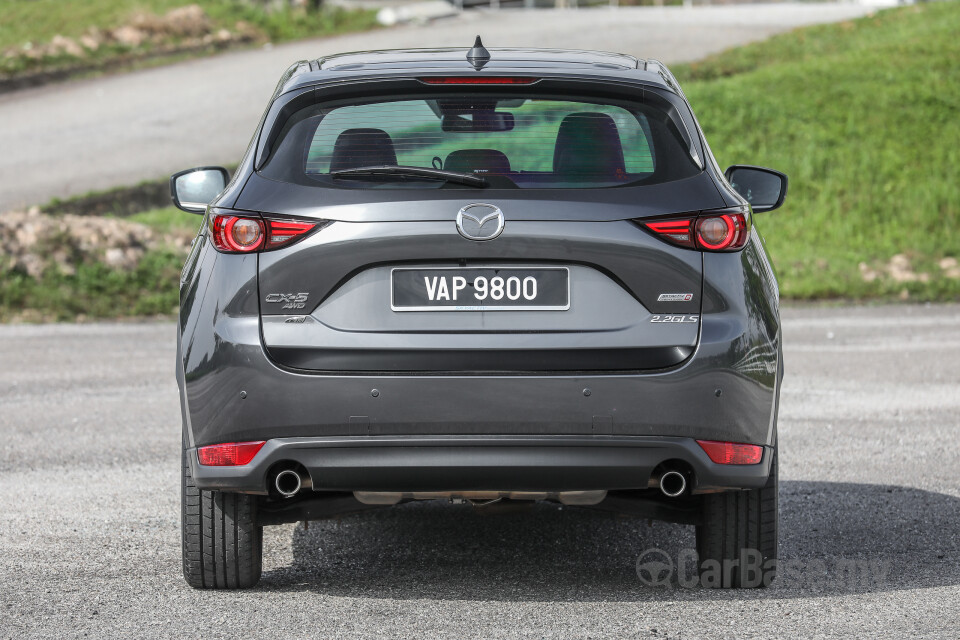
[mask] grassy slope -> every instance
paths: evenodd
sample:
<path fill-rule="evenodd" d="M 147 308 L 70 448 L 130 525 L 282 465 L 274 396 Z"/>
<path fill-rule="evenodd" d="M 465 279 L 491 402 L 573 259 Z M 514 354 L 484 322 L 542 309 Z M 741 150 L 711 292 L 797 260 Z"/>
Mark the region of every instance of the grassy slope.
<path fill-rule="evenodd" d="M 138 12 L 146 12 L 161 15 L 172 9 L 190 4 L 199 4 L 218 27 L 232 29 L 238 21 L 245 21 L 256 27 L 270 40 L 276 42 L 322 36 L 373 28 L 376 24 L 374 11 L 355 11 L 333 8 L 317 13 L 286 11 L 267 12 L 240 0 L 0 0 L 0 51 L 12 47 L 22 47 L 27 41 L 35 44 L 48 42 L 56 35 L 77 38 L 93 25 L 106 31 L 126 23 L 132 15 Z M 130 53 L 122 48 L 104 46 L 100 51 L 89 55 L 87 62 L 107 62 L 111 59 Z M 0 68 L 8 73 L 18 73 L 26 70 L 9 61 L 4 61 Z M 49 61 L 48 66 L 76 60 L 71 58 Z M 148 44 L 136 49 L 145 51 L 150 48 Z"/>
<path fill-rule="evenodd" d="M 129 271 L 114 269 L 100 262 L 84 262 L 76 265 L 76 273 L 68 276 L 52 268 L 39 281 L 21 273 L 4 273 L 0 279 L 0 322 L 12 320 L 43 321 L 73 320 L 80 318 L 108 318 L 175 314 L 178 304 L 178 279 L 185 257 L 183 251 L 170 248 L 159 248 L 148 251 L 135 269 Z M 125 219 L 146 225 L 161 233 L 195 234 L 199 227 L 202 217 L 171 207 L 138 213 Z"/>
<path fill-rule="evenodd" d="M 197 3 L 218 24 L 229 27 L 242 19 L 263 29 L 271 39 L 284 40 L 324 35 L 317 32 L 318 27 L 323 27 L 323 16 L 280 11 L 268 14 L 254 6 L 238 0 L 87 0 L 75 1 L 53 0 L 2 0 L 1 11 L 3 26 L 0 30 L 0 49 L 30 42 L 46 42 L 58 34 L 69 37 L 79 37 L 90 25 L 103 29 L 110 29 L 121 25 L 133 14 L 139 11 L 163 14 L 171 9 Z"/>
<path fill-rule="evenodd" d="M 764 42 L 725 52 L 705 61 L 675 69 L 720 162 L 766 165 L 785 171 L 791 179 L 788 201 L 781 211 L 756 218 L 781 276 L 784 295 L 795 298 L 888 296 L 908 290 L 912 299 L 954 299 L 960 296 L 960 279 L 945 277 L 936 262 L 943 257 L 960 257 L 960 48 L 960 2 L 944 2 L 886 11 L 861 20 L 798 30 Z M 907 254 L 916 273 L 929 273 L 929 282 L 898 282 L 887 276 L 866 283 L 858 268 L 859 262 L 878 269 L 899 253 Z"/>

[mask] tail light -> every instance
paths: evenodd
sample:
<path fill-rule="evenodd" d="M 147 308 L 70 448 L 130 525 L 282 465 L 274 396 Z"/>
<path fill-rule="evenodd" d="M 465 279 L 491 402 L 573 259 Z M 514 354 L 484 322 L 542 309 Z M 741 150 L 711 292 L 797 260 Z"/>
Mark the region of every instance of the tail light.
<path fill-rule="evenodd" d="M 256 441 L 252 442 L 228 443 L 199 447 L 197 451 L 199 463 L 205 466 L 241 466 L 250 463 L 265 444 L 265 441 Z"/>
<path fill-rule="evenodd" d="M 759 463 L 762 459 L 763 447 L 755 445 L 717 441 L 696 440 L 700 446 L 714 463 L 728 465 L 750 465 Z"/>
<path fill-rule="evenodd" d="M 748 210 L 738 208 L 704 211 L 697 215 L 691 214 L 654 221 L 637 221 L 644 227 L 665 241 L 678 246 L 714 252 L 736 251 L 744 247 L 750 236 L 750 219 Z"/>
<path fill-rule="evenodd" d="M 210 210 L 209 221 L 210 236 L 215 246 L 219 251 L 227 253 L 250 253 L 277 249 L 291 244 L 304 237 L 320 226 L 321 222 L 308 222 L 280 219 L 263 218 L 254 213 L 216 208 Z"/>

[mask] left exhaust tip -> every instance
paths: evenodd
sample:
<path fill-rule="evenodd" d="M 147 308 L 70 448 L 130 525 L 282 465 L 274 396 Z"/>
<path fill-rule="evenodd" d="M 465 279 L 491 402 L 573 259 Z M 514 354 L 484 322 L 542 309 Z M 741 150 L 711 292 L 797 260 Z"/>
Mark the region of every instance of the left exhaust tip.
<path fill-rule="evenodd" d="M 303 487 L 303 481 L 299 473 L 289 469 L 279 471 L 275 477 L 274 482 L 274 486 L 278 493 L 287 498 L 292 497 L 298 493 Z"/>

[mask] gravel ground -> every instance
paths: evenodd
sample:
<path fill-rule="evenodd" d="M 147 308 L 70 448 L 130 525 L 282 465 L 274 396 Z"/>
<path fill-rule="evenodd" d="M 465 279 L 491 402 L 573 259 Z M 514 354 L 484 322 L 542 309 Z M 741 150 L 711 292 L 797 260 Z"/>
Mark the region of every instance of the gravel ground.
<path fill-rule="evenodd" d="M 618 9 L 470 11 L 458 18 L 326 39 L 297 42 L 267 49 L 240 51 L 132 73 L 64 83 L 0 96 L 0 211 L 72 195 L 159 178 L 181 169 L 208 164 L 238 163 L 280 74 L 294 61 L 349 51 L 407 47 L 470 46 L 479 32 L 488 46 L 559 47 L 618 51 L 671 62 L 688 61 L 803 25 L 852 19 L 876 9 L 859 4 L 789 3 L 701 7 L 626 7 Z"/>
<path fill-rule="evenodd" d="M 0 326 L 0 637 L 365 637 L 685 637 L 956 637 L 960 575 L 960 477 L 960 305 L 851 308 L 794 308 L 784 310 L 786 377 L 781 408 L 781 575 L 769 590 L 724 592 L 644 585 L 636 573 L 637 556 L 654 547 L 675 558 L 693 543 L 692 528 L 540 504 L 518 514 L 422 503 L 333 520 L 265 529 L 265 579 L 253 592 L 194 592 L 180 576 L 178 445 L 181 431 L 173 372 L 174 326 L 164 323 L 22 326 Z"/>

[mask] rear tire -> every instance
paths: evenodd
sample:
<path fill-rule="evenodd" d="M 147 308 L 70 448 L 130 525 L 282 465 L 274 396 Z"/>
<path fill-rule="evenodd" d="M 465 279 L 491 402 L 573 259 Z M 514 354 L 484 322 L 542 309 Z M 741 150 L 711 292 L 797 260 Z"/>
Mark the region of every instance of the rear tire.
<path fill-rule="evenodd" d="M 184 446 L 182 481 L 182 544 L 183 573 L 188 585 L 198 589 L 236 589 L 253 587 L 260 580 L 262 569 L 262 527 L 256 523 L 256 497 L 245 494 L 199 490 L 193 483 L 187 453 Z"/>
<path fill-rule="evenodd" d="M 701 585 L 708 588 L 759 588 L 769 586 L 776 576 L 778 545 L 778 477 L 777 450 L 775 446 L 770 474 L 763 488 L 704 495 L 702 508 L 703 524 L 696 527 L 696 536 Z"/>

